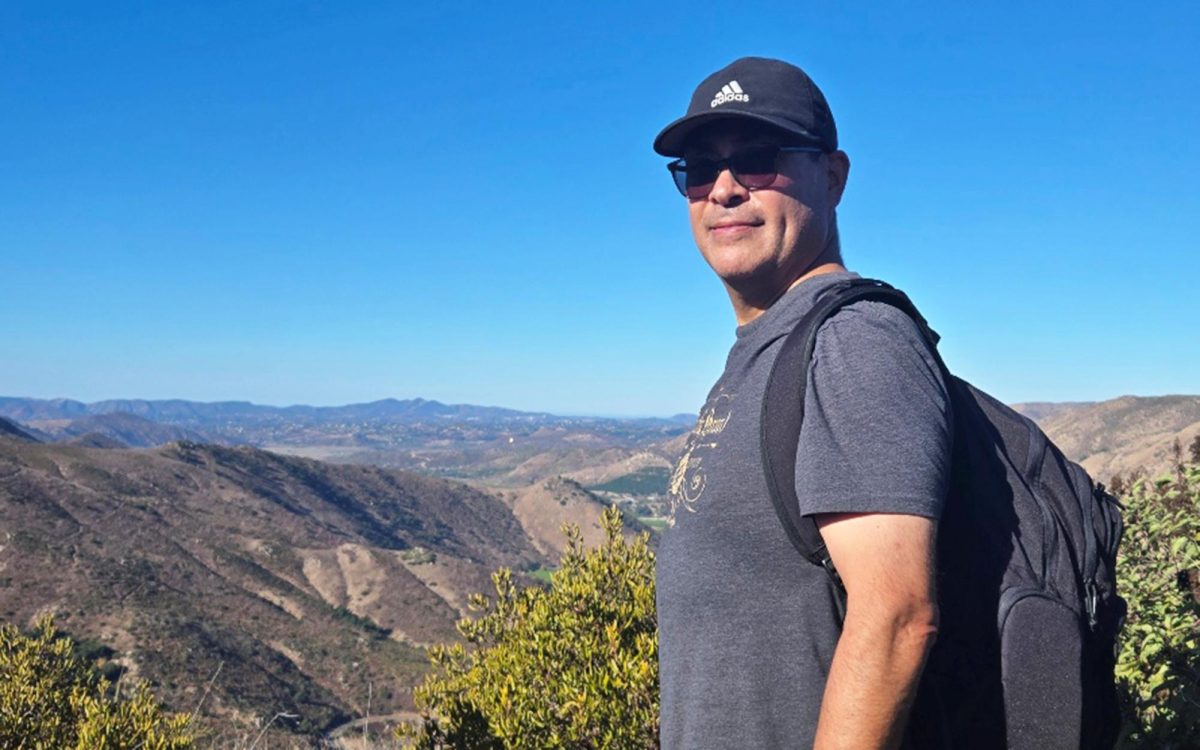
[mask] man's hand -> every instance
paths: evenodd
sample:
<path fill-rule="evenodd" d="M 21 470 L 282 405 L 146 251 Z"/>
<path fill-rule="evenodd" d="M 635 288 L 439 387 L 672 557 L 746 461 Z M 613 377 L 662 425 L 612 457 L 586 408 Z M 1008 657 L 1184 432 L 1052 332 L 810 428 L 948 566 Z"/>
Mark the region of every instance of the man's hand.
<path fill-rule="evenodd" d="M 815 517 L 833 562 L 841 577 L 848 595 L 846 617 L 826 684 L 814 746 L 815 750 L 897 748 L 901 742 L 909 710 L 914 699 L 925 658 L 936 637 L 938 619 L 935 589 L 935 551 L 936 521 L 918 516 L 871 513 L 822 515 Z"/>

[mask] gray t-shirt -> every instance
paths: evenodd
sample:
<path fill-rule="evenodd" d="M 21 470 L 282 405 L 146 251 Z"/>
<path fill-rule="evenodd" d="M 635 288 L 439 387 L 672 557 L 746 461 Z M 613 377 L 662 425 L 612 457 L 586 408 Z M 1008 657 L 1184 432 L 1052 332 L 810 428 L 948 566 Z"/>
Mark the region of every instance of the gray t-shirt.
<path fill-rule="evenodd" d="M 813 743 L 825 682 L 840 631 L 833 589 L 824 571 L 802 559 L 788 539 L 768 497 L 760 455 L 760 410 L 768 373 L 784 337 L 810 308 L 823 288 L 857 274 L 838 272 L 803 280 L 756 320 L 739 328 L 724 371 L 710 393 L 671 479 L 672 521 L 658 547 L 657 602 L 660 639 L 661 737 L 664 750 L 701 750 L 711 748 L 808 748 Z M 808 387 L 796 469 L 796 486 L 803 513 L 880 512 L 939 517 L 948 486 L 952 437 L 952 408 L 937 363 L 914 323 L 903 313 L 883 303 L 863 301 L 841 310 L 820 330 Z"/>

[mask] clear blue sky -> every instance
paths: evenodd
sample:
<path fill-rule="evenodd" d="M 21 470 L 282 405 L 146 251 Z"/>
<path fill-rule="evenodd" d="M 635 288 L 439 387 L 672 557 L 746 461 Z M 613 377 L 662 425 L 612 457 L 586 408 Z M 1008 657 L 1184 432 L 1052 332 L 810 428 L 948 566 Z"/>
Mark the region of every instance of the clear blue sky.
<path fill-rule="evenodd" d="M 1006 401 L 1104 399 L 1126 394 L 1200 393 L 1200 84 L 1200 4 L 1194 3 L 636 3 L 149 2 L 69 3 L 7 1 L 0 10 L 0 395 L 94 399 L 125 397 L 329 404 L 411 396 L 566 413 L 660 415 L 696 410 L 722 366 L 735 327 L 725 294 L 690 242 L 683 203 L 649 144 L 660 126 L 681 114 L 698 80 L 744 53 L 783 57 L 809 70 L 830 101 L 853 166 L 840 220 L 848 265 L 906 288 L 941 334 L 950 367 Z"/>

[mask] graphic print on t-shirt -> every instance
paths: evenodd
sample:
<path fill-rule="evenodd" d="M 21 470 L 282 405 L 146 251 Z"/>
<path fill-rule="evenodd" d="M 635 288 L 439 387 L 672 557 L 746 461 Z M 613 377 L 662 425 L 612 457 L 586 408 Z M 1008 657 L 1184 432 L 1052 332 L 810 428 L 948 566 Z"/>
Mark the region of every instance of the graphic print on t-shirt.
<path fill-rule="evenodd" d="M 718 446 L 716 438 L 725 428 L 730 420 L 733 395 L 719 388 L 702 409 L 696 424 L 689 436 L 684 449 L 673 470 L 669 486 L 669 502 L 668 525 L 673 526 L 675 522 L 676 512 L 681 508 L 689 512 L 696 512 L 695 505 L 705 491 L 707 479 L 702 457 Z"/>

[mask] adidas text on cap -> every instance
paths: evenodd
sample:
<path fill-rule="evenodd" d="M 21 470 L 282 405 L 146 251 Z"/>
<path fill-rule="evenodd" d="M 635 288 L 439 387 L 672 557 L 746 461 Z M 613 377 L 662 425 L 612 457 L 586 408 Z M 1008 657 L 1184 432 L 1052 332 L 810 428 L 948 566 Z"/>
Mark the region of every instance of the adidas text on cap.
<path fill-rule="evenodd" d="M 765 123 L 796 137 L 797 141 L 817 146 L 828 152 L 838 150 L 836 127 L 824 95 L 810 78 L 800 68 L 779 60 L 755 57 L 743 57 L 707 77 L 695 90 L 686 114 L 663 129 L 654 141 L 654 150 L 665 156 L 681 156 L 690 136 L 698 127 L 719 120 L 743 119 Z"/>

